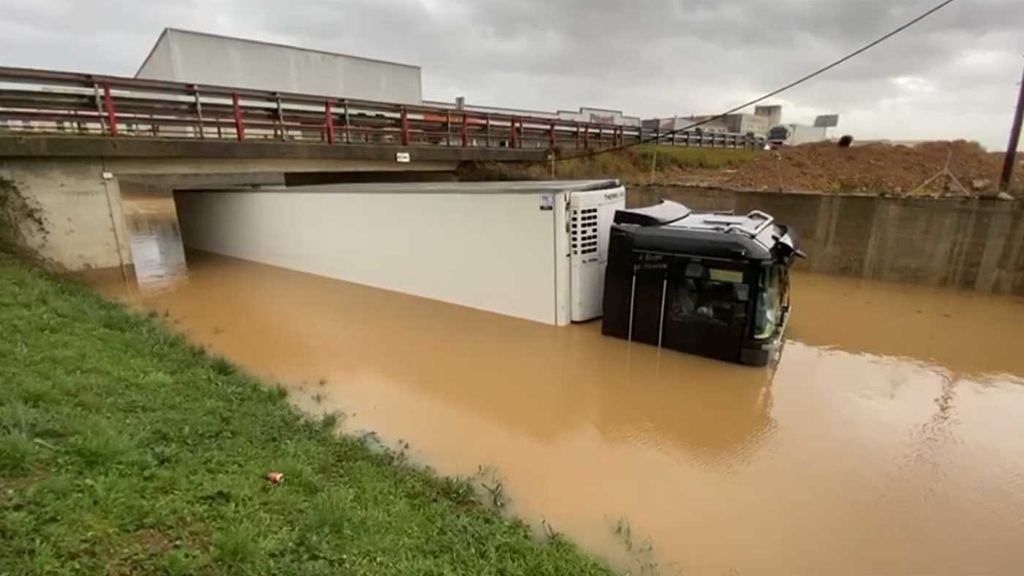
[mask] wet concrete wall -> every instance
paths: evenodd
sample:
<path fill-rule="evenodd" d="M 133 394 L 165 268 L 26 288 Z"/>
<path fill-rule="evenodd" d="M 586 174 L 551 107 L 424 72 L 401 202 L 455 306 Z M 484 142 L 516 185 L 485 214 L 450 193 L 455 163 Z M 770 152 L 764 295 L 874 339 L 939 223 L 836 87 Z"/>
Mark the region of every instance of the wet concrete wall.
<path fill-rule="evenodd" d="M 986 293 L 1024 295 L 1024 203 L 988 200 L 883 198 L 855 196 L 751 192 L 747 193 L 677 187 L 635 187 L 629 190 L 629 206 L 649 205 L 662 198 L 678 201 L 698 210 L 730 210 L 743 213 L 756 209 L 765 211 L 796 230 L 808 259 L 798 264 L 799 268 L 816 272 L 965 289 Z"/>

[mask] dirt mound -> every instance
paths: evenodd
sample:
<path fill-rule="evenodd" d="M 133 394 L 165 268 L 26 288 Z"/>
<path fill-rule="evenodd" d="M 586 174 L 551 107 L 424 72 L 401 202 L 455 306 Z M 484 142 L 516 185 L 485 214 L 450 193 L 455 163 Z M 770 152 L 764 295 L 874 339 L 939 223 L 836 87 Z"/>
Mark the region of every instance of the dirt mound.
<path fill-rule="evenodd" d="M 760 154 L 731 171 L 693 175 L 730 187 L 760 190 L 790 190 L 877 194 L 950 194 L 989 195 L 995 193 L 1001 168 L 1001 156 L 989 153 L 977 143 L 962 141 L 949 142 L 928 142 L 913 146 L 878 144 L 841 148 L 831 143 L 820 143 L 787 148 Z"/>
<path fill-rule="evenodd" d="M 992 196 L 996 195 L 1003 158 L 1001 154 L 989 153 L 977 143 L 964 141 L 934 141 L 911 146 L 875 143 L 842 148 L 831 142 L 788 147 L 773 151 L 732 150 L 717 148 L 693 148 L 647 145 L 557 162 L 553 168 L 548 162 L 530 165 L 498 164 L 473 165 L 461 172 L 460 177 L 467 180 L 483 179 L 617 178 L 628 184 L 645 184 L 718 187 L 738 190 L 814 192 L 903 196 Z M 1019 195 L 1024 192 L 1024 165 L 1016 173 L 1010 192 Z"/>

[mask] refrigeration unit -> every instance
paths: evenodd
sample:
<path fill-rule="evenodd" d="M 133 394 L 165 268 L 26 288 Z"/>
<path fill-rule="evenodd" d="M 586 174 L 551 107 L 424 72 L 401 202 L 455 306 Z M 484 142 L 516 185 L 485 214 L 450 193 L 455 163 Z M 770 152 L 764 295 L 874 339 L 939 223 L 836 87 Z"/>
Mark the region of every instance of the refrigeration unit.
<path fill-rule="evenodd" d="M 601 316 L 609 234 L 615 212 L 625 207 L 625 190 L 616 179 L 579 181 L 376 183 L 176 192 L 175 196 L 184 243 L 187 247 L 554 325 L 591 320 Z"/>

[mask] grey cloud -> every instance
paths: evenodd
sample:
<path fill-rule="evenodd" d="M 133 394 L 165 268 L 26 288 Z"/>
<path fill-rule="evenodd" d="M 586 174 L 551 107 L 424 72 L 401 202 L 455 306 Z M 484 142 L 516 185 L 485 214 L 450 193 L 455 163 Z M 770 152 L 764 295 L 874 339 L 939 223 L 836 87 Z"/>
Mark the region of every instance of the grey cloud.
<path fill-rule="evenodd" d="M 132 74 L 164 26 L 176 26 L 421 64 L 427 98 L 450 99 L 460 94 L 477 103 L 548 109 L 588 105 L 618 108 L 639 115 L 710 112 L 737 104 L 799 76 L 884 33 L 933 5 L 937 0 L 369 0 L 328 1 L 222 0 L 147 4 L 128 0 L 0 0 L 0 51 L 2 64 Z M 1024 3 L 1019 0 L 959 0 L 920 25 L 833 72 L 778 98 L 795 112 L 836 111 L 844 114 L 843 130 L 867 137 L 973 137 L 994 148 L 1003 147 L 1024 50 Z"/>

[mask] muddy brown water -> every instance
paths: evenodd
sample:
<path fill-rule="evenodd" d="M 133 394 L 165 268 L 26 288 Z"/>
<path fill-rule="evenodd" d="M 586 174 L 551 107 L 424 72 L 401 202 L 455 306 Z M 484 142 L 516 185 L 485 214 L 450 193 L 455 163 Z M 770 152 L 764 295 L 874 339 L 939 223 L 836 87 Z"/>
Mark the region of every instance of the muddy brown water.
<path fill-rule="evenodd" d="M 474 475 L 485 466 L 484 482 L 501 481 L 510 511 L 539 529 L 544 522 L 620 569 L 677 574 L 1012 574 L 1024 564 L 1024 300 L 803 273 L 793 277 L 794 314 L 781 360 L 774 370 L 741 367 L 601 336 L 599 323 L 554 327 L 211 254 L 189 252 L 186 277 L 148 265 L 139 269 L 141 286 L 107 275 L 92 278 L 100 292 L 164 314 L 188 335 L 257 374 L 285 384 L 295 405 L 314 413 L 341 411 L 346 432 L 374 431 L 390 446 L 408 441 L 411 458 L 447 474 Z M 176 226 L 135 226 L 156 243 L 176 241 Z M 142 247 L 142 254 L 169 254 L 171 265 L 183 270 L 172 251 Z"/>

